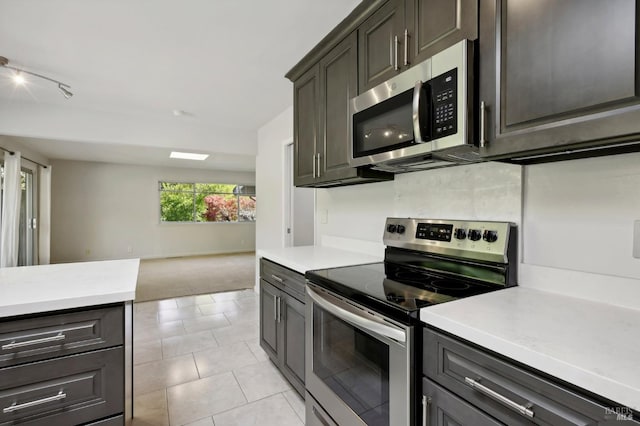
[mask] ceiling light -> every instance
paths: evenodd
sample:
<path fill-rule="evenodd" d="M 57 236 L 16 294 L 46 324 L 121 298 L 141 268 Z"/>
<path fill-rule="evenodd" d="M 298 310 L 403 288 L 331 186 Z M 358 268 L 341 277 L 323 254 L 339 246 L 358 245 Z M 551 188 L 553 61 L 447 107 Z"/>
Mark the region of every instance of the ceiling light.
<path fill-rule="evenodd" d="M 202 161 L 209 157 L 209 154 L 200 154 L 196 153 L 180 152 L 172 151 L 170 155 L 170 158 L 181 159 L 193 160 L 197 160 Z"/>
<path fill-rule="evenodd" d="M 68 89 L 72 88 L 68 85 L 59 81 L 40 74 L 39 74 L 19 68 L 9 65 L 9 61 L 6 57 L 0 56 L 0 66 L 5 68 L 10 69 L 16 72 L 13 78 L 16 85 L 22 85 L 26 82 L 23 74 L 28 74 L 57 84 L 64 97 L 68 99 L 73 96 L 73 93 Z"/>
<path fill-rule="evenodd" d="M 20 73 L 19 71 L 15 73 L 13 77 L 14 83 L 17 85 L 24 85 L 26 80 L 25 79 L 21 72 Z"/>

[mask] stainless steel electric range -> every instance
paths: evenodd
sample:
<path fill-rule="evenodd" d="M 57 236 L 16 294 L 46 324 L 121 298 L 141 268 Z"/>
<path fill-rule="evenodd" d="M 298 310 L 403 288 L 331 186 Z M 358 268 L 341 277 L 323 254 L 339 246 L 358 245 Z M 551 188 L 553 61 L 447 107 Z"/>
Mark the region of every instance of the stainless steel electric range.
<path fill-rule="evenodd" d="M 421 349 L 419 313 L 421 308 L 497 290 L 516 285 L 517 245 L 517 229 L 513 223 L 400 218 L 387 218 L 383 240 L 386 246 L 384 262 L 311 271 L 307 272 L 306 353 L 306 425 L 413 425 L 419 419 L 417 399 L 416 378 Z"/>

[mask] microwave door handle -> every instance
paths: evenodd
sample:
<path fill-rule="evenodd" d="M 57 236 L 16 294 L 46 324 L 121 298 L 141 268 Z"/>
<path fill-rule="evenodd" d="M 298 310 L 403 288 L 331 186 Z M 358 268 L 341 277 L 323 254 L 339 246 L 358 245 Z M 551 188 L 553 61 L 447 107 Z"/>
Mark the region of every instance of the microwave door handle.
<path fill-rule="evenodd" d="M 315 303 L 330 313 L 341 319 L 361 328 L 381 335 L 400 343 L 406 343 L 406 335 L 405 331 L 391 326 L 384 323 L 375 321 L 360 314 L 357 309 L 350 306 L 337 300 L 335 302 L 329 300 L 324 296 L 307 286 L 307 293 Z"/>
<path fill-rule="evenodd" d="M 420 116 L 420 110 L 421 98 L 423 83 L 422 81 L 418 81 L 414 87 L 413 102 L 413 109 L 412 116 L 414 135 L 415 141 L 418 143 L 422 143 L 423 141 L 421 129 Z"/>

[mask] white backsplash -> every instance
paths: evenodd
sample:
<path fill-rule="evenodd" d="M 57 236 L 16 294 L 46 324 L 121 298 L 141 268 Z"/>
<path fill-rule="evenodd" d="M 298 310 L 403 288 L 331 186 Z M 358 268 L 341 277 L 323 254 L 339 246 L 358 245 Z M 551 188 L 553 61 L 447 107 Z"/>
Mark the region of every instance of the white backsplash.
<path fill-rule="evenodd" d="M 634 222 L 640 219 L 640 153 L 622 155 L 527 166 L 520 166 L 493 162 L 396 175 L 394 182 L 388 182 L 317 190 L 317 231 L 320 243 L 331 240 L 344 249 L 361 250 L 362 240 L 381 243 L 384 223 L 387 216 L 512 221 L 519 225 L 519 256 L 521 261 L 518 285 L 640 309 L 640 260 L 632 257 Z"/>
<path fill-rule="evenodd" d="M 317 231 L 321 242 L 323 236 L 329 236 L 381 242 L 385 219 L 390 216 L 425 218 L 491 220 L 510 221 L 519 224 L 521 216 L 522 170 L 521 166 L 499 163 L 483 163 L 471 165 L 446 168 L 396 175 L 395 181 L 317 190 Z"/>
<path fill-rule="evenodd" d="M 534 265 L 640 279 L 640 260 L 633 257 L 633 244 L 634 222 L 640 218 L 640 153 L 527 166 L 525 171 L 523 231 L 524 245 L 524 262 Z"/>

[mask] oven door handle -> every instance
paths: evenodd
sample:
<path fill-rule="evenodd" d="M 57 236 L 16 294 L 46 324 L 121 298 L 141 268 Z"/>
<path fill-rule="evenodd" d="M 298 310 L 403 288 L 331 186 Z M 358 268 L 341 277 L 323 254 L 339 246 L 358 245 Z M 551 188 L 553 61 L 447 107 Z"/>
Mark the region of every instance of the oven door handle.
<path fill-rule="evenodd" d="M 315 303 L 330 313 L 346 321 L 363 329 L 386 337 L 400 343 L 406 343 L 406 334 L 405 330 L 383 323 L 384 319 L 369 313 L 359 312 L 359 309 L 339 300 L 331 301 L 325 296 L 315 291 L 307 285 L 307 293 Z"/>

